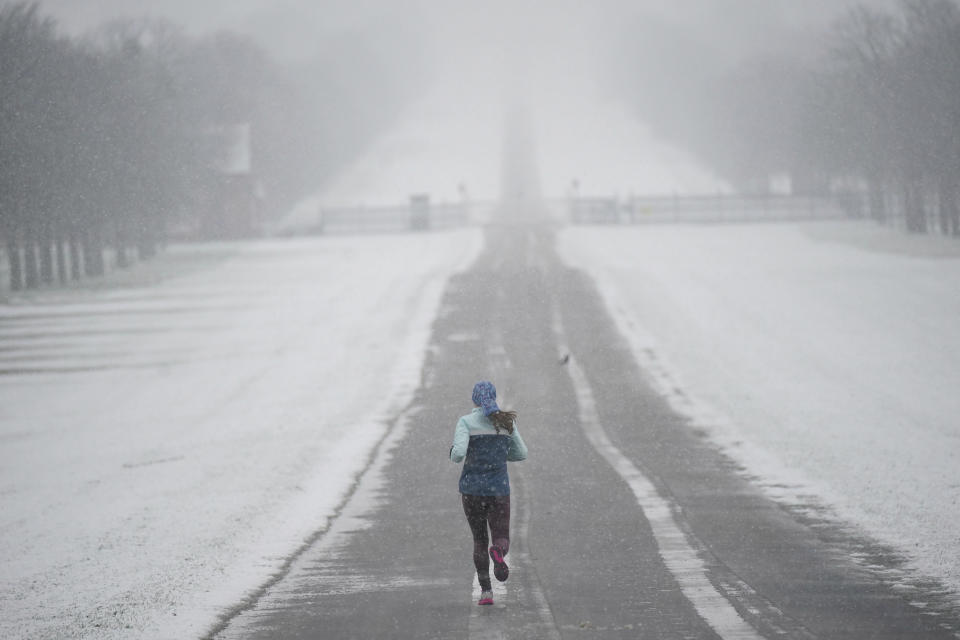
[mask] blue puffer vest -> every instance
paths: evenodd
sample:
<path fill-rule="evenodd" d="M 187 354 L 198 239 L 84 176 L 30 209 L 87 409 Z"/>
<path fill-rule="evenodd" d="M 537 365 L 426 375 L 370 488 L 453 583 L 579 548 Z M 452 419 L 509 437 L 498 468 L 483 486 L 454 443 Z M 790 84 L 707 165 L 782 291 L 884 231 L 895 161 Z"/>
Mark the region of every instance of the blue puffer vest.
<path fill-rule="evenodd" d="M 507 435 L 489 435 L 472 435 L 469 439 L 469 444 L 459 483 L 459 492 L 466 495 L 502 496 L 511 494 L 507 466 L 507 455 L 512 439 Z"/>
<path fill-rule="evenodd" d="M 503 496 L 511 494 L 506 462 L 524 460 L 527 456 L 527 448 L 515 424 L 513 434 L 498 433 L 488 419 L 478 407 L 471 413 L 460 418 L 456 427 L 453 444 L 450 451 L 450 459 L 455 462 L 464 461 L 464 467 L 460 476 L 459 487 L 460 493 L 467 495 L 494 496 Z"/>

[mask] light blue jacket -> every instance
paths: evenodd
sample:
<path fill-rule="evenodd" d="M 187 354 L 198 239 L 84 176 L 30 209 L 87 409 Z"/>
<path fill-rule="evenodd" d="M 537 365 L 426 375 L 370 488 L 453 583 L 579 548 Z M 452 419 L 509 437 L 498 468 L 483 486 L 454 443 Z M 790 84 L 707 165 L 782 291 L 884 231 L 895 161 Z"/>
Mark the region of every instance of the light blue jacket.
<path fill-rule="evenodd" d="M 507 461 L 520 461 L 526 459 L 528 450 L 515 424 L 513 434 L 498 433 L 488 418 L 484 416 L 480 408 L 475 408 L 471 413 L 460 418 L 457 423 L 450 453 L 451 461 L 458 463 L 465 460 L 459 483 L 460 493 L 467 495 L 497 496 L 510 494 Z"/>

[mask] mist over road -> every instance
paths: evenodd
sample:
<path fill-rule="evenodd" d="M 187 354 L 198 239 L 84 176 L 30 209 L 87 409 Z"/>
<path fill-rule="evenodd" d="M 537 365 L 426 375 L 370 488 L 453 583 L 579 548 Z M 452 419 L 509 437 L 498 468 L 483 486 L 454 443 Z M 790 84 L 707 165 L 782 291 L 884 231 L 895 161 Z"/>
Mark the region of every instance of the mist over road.
<path fill-rule="evenodd" d="M 960 42 L 960 4 L 866 0 L 861 11 L 842 11 L 857 0 L 601 1 L 583 2 L 413 0 L 166 2 L 148 8 L 126 0 L 49 0 L 0 8 L 4 140 L 0 199 L 0 549 L 0 638 L 147 638 L 960 638 L 960 438 L 960 323 L 960 189 L 951 59 Z M 495 585 L 496 606 L 478 607 L 469 536 L 447 452 L 456 418 L 471 409 L 469 390 L 478 379 L 494 379 L 505 407 L 517 409 L 531 459 L 513 466 L 511 581 Z M 806 220 L 827 199 L 829 216 L 861 218 L 812 223 Z M 802 223 L 774 223 L 798 211 Z"/>
<path fill-rule="evenodd" d="M 523 112 L 515 112 L 506 129 L 503 195 L 499 216 L 486 231 L 486 248 L 471 269 L 449 281 L 434 328 L 421 385 L 411 405 L 400 414 L 333 525 L 291 563 L 290 570 L 217 628 L 215 638 L 637 638 L 954 638 L 955 622 L 926 614 L 841 551 L 862 541 L 845 540 L 842 533 L 797 518 L 766 497 L 650 386 L 589 278 L 558 259 L 550 224 L 539 225 L 535 154 Z M 455 489 L 459 470 L 446 456 L 456 418 L 469 410 L 469 392 L 476 379 L 494 379 L 505 407 L 519 410 L 519 424 L 530 449 L 529 460 L 511 466 L 514 490 L 510 581 L 495 585 L 495 607 L 477 607 L 470 538 Z"/>

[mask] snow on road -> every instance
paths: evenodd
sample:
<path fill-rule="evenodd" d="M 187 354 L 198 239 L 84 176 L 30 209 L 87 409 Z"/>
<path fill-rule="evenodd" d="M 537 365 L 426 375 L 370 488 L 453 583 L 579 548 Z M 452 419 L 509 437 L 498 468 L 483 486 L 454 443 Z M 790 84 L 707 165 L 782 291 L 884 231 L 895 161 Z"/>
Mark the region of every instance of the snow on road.
<path fill-rule="evenodd" d="M 633 195 L 709 195 L 732 192 L 728 184 L 699 165 L 692 156 L 660 140 L 622 104 L 592 100 L 586 95 L 577 100 L 565 95 L 563 100 L 558 100 L 533 112 L 544 192 L 555 197 L 570 193 L 576 180 L 579 195 L 626 198 Z"/>
<path fill-rule="evenodd" d="M 960 249 L 946 250 L 941 239 L 909 237 L 864 223 L 839 222 L 798 225 L 711 226 L 652 226 L 640 228 L 566 228 L 559 234 L 558 249 L 567 262 L 592 274 L 641 365 L 673 405 L 706 430 L 777 498 L 797 505 L 814 499 L 907 555 L 916 573 L 937 577 L 960 593 L 960 393 Z"/>
<path fill-rule="evenodd" d="M 317 193 L 298 204 L 278 225 L 280 229 L 308 228 L 316 224 L 319 211 L 324 208 L 394 206 L 405 205 L 413 194 L 427 194 L 433 203 L 459 203 L 465 199 L 488 202 L 499 196 L 500 137 L 502 126 L 502 114 L 499 101 L 476 86 L 461 81 L 453 86 L 430 92 L 399 116 L 396 126 L 377 140 L 354 161 L 332 177 Z"/>
<path fill-rule="evenodd" d="M 310 534 L 325 525 L 388 426 L 419 385 L 422 359 L 443 288 L 451 274 L 468 266 L 481 249 L 482 237 L 476 229 L 431 234 L 308 239 L 233 245 L 227 255 L 208 260 L 197 254 L 224 252 L 223 246 L 174 248 L 172 260 L 218 263 L 188 276 L 122 288 L 41 293 L 0 309 L 0 638 L 183 638 L 201 635 L 223 611 L 266 580 Z"/>

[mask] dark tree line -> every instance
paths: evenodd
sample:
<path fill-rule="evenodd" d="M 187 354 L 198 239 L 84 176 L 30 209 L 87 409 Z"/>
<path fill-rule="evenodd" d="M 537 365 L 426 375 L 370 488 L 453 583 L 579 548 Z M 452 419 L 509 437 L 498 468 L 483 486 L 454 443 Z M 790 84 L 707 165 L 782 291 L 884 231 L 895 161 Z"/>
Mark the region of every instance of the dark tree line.
<path fill-rule="evenodd" d="M 817 167 L 832 174 L 854 176 L 863 180 L 868 194 L 867 214 L 880 221 L 901 221 L 909 231 L 960 235 L 960 217 L 957 198 L 960 185 L 960 11 L 952 0 L 901 0 L 899 14 L 890 14 L 859 7 L 836 26 L 828 66 L 817 75 L 822 99 L 813 105 L 823 113 L 823 118 L 833 118 L 833 126 L 816 139 L 810 154 Z"/>
<path fill-rule="evenodd" d="M 790 174 L 795 193 L 841 193 L 852 197 L 852 212 L 913 231 L 960 235 L 960 12 L 954 0 L 902 0 L 890 12 L 860 5 L 841 16 L 828 33 L 809 36 L 810 51 L 757 54 L 730 69 L 711 64 L 709 52 L 685 53 L 676 49 L 664 50 L 670 81 L 667 93 L 672 99 L 645 104 L 635 98 L 640 92 L 634 84 L 633 100 L 658 130 L 696 152 L 712 167 L 742 190 L 767 190 L 771 174 Z M 685 69 L 669 69 L 670 60 L 679 60 Z"/>
<path fill-rule="evenodd" d="M 190 38 L 175 24 L 154 20 L 112 22 L 83 38 L 64 37 L 36 3 L 0 4 L 0 232 L 13 290 L 104 274 L 108 258 L 119 267 L 155 254 L 172 227 L 204 229 L 200 222 L 216 196 L 218 155 L 224 152 L 211 132 L 227 124 L 248 126 L 260 215 L 267 218 L 287 210 L 292 203 L 318 187 L 324 177 L 348 160 L 416 90 L 414 74 L 408 86 L 389 86 L 381 80 L 393 71 L 387 53 L 372 51 L 371 38 L 354 37 L 335 42 L 317 59 L 296 69 L 279 65 L 251 39 L 227 32 Z M 383 37 L 376 39 L 408 52 L 412 48 Z M 346 61 L 351 65 L 349 75 L 337 69 Z M 207 235 L 224 235 L 206 228 Z"/>

